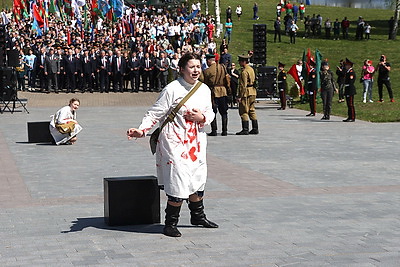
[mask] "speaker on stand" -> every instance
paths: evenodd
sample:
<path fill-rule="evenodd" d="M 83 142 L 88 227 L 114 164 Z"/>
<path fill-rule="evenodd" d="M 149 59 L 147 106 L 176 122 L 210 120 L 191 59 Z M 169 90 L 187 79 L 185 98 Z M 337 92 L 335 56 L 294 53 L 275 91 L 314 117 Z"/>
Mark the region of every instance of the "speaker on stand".
<path fill-rule="evenodd" d="M 257 65 L 265 65 L 266 63 L 267 47 L 267 40 L 266 35 L 267 31 L 266 24 L 253 24 L 253 58 L 252 62 Z"/>
<path fill-rule="evenodd" d="M 257 69 L 257 79 L 258 83 L 257 92 L 257 98 L 270 98 L 277 97 L 277 68 L 274 66 L 259 66 Z"/>

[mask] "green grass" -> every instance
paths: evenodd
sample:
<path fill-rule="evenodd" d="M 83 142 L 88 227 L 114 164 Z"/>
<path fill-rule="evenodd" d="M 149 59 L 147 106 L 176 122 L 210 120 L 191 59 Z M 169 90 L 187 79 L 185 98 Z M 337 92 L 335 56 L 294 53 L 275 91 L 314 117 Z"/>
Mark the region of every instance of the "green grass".
<path fill-rule="evenodd" d="M 388 36 L 387 21 L 395 13 L 391 10 L 361 9 L 315 6 L 306 6 L 306 15 L 319 14 L 323 17 L 323 22 L 328 17 L 333 21 L 337 18 L 341 21 L 346 15 L 351 22 L 349 34 L 350 39 L 337 41 L 321 39 L 302 39 L 304 32 L 304 22 L 298 21 L 300 29 L 295 45 L 289 43 L 289 37 L 282 34 L 282 43 L 273 43 L 273 24 L 276 15 L 275 6 L 278 1 L 258 1 L 260 19 L 256 22 L 252 19 L 253 13 L 252 9 L 254 1 L 241 1 L 243 12 L 240 22 L 233 14 L 233 30 L 232 39 L 229 49 L 234 59 L 239 54 L 243 54 L 252 49 L 252 24 L 257 23 L 267 25 L 267 65 L 276 65 L 280 61 L 286 64 L 287 69 L 299 59 L 301 59 L 304 49 L 310 48 L 313 54 L 318 47 L 323 57 L 328 59 L 333 70 L 340 59 L 348 57 L 355 63 L 354 68 L 359 77 L 364 59 L 370 59 L 377 64 L 381 54 L 385 54 L 392 66 L 391 79 L 395 99 L 399 101 L 390 104 L 386 89 L 384 88 L 385 103 L 362 103 L 362 83 L 356 83 L 357 93 L 355 100 L 357 119 L 375 122 L 389 122 L 400 121 L 400 92 L 399 86 L 400 82 L 400 54 L 399 41 L 387 41 Z M 355 41 L 355 23 L 360 15 L 373 27 L 371 33 L 371 41 Z M 225 22 L 225 10 L 229 4 L 234 11 L 239 2 L 231 0 L 221 0 L 221 22 Z M 334 101 L 332 111 L 333 115 L 347 116 L 347 110 L 345 102 L 340 104 Z M 378 100 L 376 81 L 373 88 L 373 99 Z M 297 108 L 308 110 L 308 104 L 302 104 L 296 103 Z M 322 112 L 322 104 L 318 104 L 318 112 Z M 213 8 L 214 2 L 210 1 L 210 13 Z M 289 87 L 293 82 L 290 76 L 289 80 Z M 324 36 L 324 29 L 321 34 Z"/>

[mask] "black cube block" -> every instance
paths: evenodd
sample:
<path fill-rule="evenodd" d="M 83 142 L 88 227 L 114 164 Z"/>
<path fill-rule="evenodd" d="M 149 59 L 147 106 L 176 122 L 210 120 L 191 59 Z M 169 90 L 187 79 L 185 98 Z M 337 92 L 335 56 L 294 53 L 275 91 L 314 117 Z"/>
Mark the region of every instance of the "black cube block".
<path fill-rule="evenodd" d="M 50 122 L 48 121 L 44 121 L 40 122 L 27 122 L 28 138 L 28 142 L 31 143 L 41 143 L 54 142 L 53 138 L 50 133 L 49 126 Z"/>
<path fill-rule="evenodd" d="M 105 221 L 109 226 L 124 225 L 151 224 L 160 223 L 160 192 L 157 179 L 155 176 L 135 176 L 131 177 L 124 177 L 104 178 L 104 215 Z"/>

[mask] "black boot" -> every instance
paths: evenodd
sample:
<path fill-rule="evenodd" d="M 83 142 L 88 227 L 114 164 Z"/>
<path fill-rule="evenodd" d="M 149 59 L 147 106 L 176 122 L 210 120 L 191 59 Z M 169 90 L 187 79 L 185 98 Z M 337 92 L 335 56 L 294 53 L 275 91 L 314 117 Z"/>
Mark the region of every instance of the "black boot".
<path fill-rule="evenodd" d="M 227 129 L 228 119 L 227 115 L 223 115 L 225 116 L 222 116 L 222 131 L 221 135 L 223 136 L 227 136 Z"/>
<path fill-rule="evenodd" d="M 209 135 L 207 136 L 217 136 L 217 122 L 215 117 L 214 119 L 211 123 L 211 132 L 207 134 Z"/>
<path fill-rule="evenodd" d="M 236 133 L 236 135 L 249 135 L 249 121 L 242 121 L 242 131 Z"/>
<path fill-rule="evenodd" d="M 248 133 L 251 134 L 259 134 L 258 125 L 258 121 L 256 120 L 252 120 L 252 130 Z"/>
<path fill-rule="evenodd" d="M 163 230 L 163 234 L 167 236 L 174 237 L 179 237 L 182 235 L 181 234 L 177 228 L 177 223 L 178 223 L 181 206 L 177 207 L 171 205 L 167 203 L 167 206 L 165 210 L 166 215 L 165 216 L 165 225 Z"/>
<path fill-rule="evenodd" d="M 208 220 L 205 215 L 204 210 L 203 200 L 201 200 L 197 202 L 189 202 L 189 206 L 191 217 L 191 224 L 194 225 L 199 225 L 203 226 L 207 228 L 218 228 L 217 224 Z"/>

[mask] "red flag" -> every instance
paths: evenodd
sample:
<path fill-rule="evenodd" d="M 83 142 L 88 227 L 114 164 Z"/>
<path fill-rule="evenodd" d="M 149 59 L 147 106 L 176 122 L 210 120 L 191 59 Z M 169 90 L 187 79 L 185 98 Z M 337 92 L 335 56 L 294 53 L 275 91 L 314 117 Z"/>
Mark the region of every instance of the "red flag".
<path fill-rule="evenodd" d="M 40 14 L 38 6 L 34 3 L 33 6 L 33 15 L 35 19 L 36 19 L 38 24 L 40 28 L 44 26 L 44 21 Z"/>
<path fill-rule="evenodd" d="M 298 75 L 297 68 L 296 69 L 296 64 L 293 64 L 289 71 L 287 73 L 291 75 L 294 79 L 295 81 L 298 85 L 300 89 L 300 94 L 303 95 L 305 94 L 303 85 L 302 84 Z"/>
<path fill-rule="evenodd" d="M 67 31 L 67 44 L 70 45 L 71 43 L 71 35 L 69 29 Z"/>

